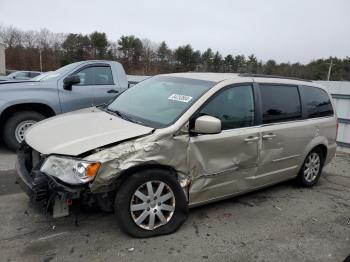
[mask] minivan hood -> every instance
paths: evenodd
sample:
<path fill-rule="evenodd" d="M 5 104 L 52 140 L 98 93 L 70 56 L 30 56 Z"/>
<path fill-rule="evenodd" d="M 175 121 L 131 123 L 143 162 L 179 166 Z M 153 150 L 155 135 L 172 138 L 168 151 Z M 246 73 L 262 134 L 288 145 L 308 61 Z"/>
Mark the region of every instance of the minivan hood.
<path fill-rule="evenodd" d="M 25 134 L 25 140 L 27 144 L 42 154 L 60 154 L 74 156 L 78 155 L 93 149 L 117 142 L 151 133 L 153 128 L 148 127 L 133 123 L 120 118 L 103 111 L 95 107 L 93 107 L 60 115 L 40 122 L 31 127 Z"/>

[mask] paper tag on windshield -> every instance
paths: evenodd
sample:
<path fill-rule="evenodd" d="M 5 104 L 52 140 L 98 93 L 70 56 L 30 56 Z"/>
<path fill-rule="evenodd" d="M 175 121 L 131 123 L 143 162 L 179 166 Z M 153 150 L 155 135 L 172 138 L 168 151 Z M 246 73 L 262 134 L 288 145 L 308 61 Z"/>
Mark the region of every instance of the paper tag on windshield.
<path fill-rule="evenodd" d="M 167 98 L 170 100 L 171 100 L 183 102 L 187 103 L 194 97 L 183 95 L 177 94 L 173 94 Z"/>

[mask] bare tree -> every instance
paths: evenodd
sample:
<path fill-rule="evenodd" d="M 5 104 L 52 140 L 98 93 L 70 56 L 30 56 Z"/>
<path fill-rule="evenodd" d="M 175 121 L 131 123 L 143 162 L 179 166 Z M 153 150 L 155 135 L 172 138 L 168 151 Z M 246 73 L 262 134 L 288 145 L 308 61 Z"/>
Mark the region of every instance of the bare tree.
<path fill-rule="evenodd" d="M 142 50 L 142 55 L 141 57 L 144 67 L 145 74 L 147 74 L 151 73 L 151 68 L 152 62 L 154 62 L 155 61 L 157 56 L 156 53 L 158 46 L 157 44 L 150 41 L 150 40 L 146 38 L 141 40 L 142 42 L 143 49 Z"/>

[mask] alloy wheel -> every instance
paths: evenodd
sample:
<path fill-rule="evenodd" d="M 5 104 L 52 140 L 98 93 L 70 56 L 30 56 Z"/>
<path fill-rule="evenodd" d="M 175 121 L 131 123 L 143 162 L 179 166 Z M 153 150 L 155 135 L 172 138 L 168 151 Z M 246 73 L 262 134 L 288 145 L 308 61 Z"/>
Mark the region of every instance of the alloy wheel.
<path fill-rule="evenodd" d="M 169 222 L 173 215 L 175 210 L 175 197 L 173 192 L 171 188 L 165 183 L 161 181 L 148 181 L 140 186 L 134 193 L 132 196 L 130 204 L 130 213 L 132 218 L 136 225 L 146 230 L 153 230 L 156 228 L 166 224 Z"/>
<path fill-rule="evenodd" d="M 319 173 L 321 164 L 320 157 L 317 153 L 314 152 L 310 154 L 307 159 L 304 166 L 304 176 L 306 181 L 310 183 L 314 181 L 317 177 Z"/>

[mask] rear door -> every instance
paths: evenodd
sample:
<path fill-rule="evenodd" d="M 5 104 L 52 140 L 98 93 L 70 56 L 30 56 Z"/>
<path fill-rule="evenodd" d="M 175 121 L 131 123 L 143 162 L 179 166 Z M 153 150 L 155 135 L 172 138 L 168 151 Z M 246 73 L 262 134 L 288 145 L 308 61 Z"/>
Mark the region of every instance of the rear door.
<path fill-rule="evenodd" d="M 262 83 L 259 86 L 261 101 L 262 122 L 261 131 L 261 143 L 259 167 L 255 180 L 256 186 L 263 186 L 284 180 L 290 177 L 295 176 L 303 154 L 304 149 L 311 139 L 312 132 L 306 121 L 302 120 L 302 107 L 300 98 L 299 87 L 296 85 L 290 85 Z"/>
<path fill-rule="evenodd" d="M 195 204 L 214 199 L 228 196 L 240 192 L 244 191 L 252 187 L 250 176 L 254 176 L 257 170 L 258 156 L 259 129 L 256 125 L 254 96 L 253 85 L 249 83 L 230 86 L 224 88 L 211 98 L 193 118 L 192 124 L 196 117 L 203 115 L 209 115 L 220 119 L 222 124 L 222 132 L 218 134 L 199 134 L 190 137 L 189 150 L 189 159 L 190 169 L 194 174 L 195 178 L 191 184 L 190 193 L 190 200 L 191 204 Z"/>

